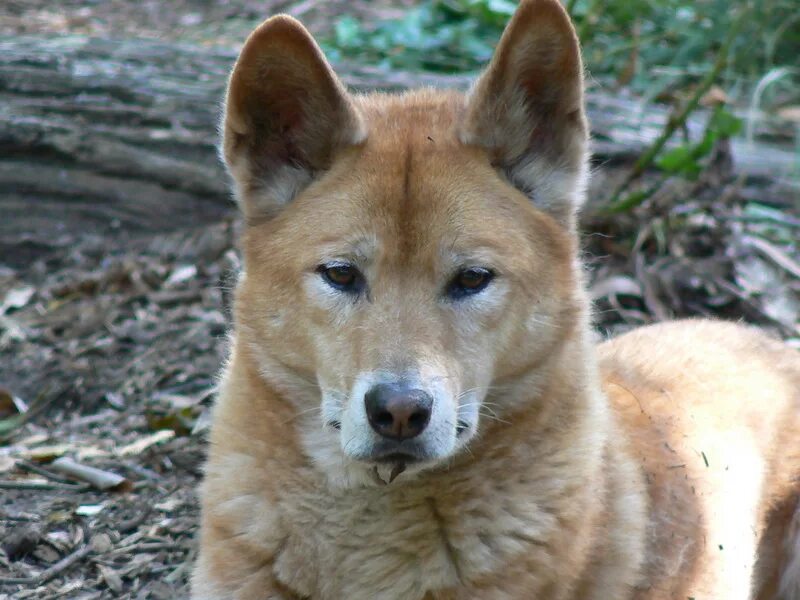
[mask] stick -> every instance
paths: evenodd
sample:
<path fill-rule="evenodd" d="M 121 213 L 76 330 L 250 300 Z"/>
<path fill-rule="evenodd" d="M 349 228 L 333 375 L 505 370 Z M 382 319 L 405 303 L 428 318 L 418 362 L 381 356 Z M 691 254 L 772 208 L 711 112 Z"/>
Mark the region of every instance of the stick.
<path fill-rule="evenodd" d="M 124 477 L 115 473 L 80 464 L 68 457 L 62 457 L 51 463 L 51 468 L 72 478 L 87 482 L 93 487 L 100 490 L 113 490 L 122 489 L 130 486 L 130 482 Z"/>
<path fill-rule="evenodd" d="M 0 480 L 0 489 L 23 490 L 67 490 L 77 492 L 84 492 L 90 490 L 91 486 L 87 484 L 65 484 L 54 482 L 26 481 Z"/>
<path fill-rule="evenodd" d="M 189 548 L 183 544 L 175 542 L 144 542 L 116 548 L 107 553 L 107 556 L 116 556 L 122 554 L 146 552 L 168 551 L 175 552 L 189 552 Z"/>
<path fill-rule="evenodd" d="M 29 461 L 21 459 L 16 462 L 16 466 L 21 469 L 30 472 L 40 475 L 52 481 L 73 486 L 77 485 L 73 481 L 65 477 L 63 477 Z"/>
<path fill-rule="evenodd" d="M 0 577 L 0 584 L 13 585 L 21 585 L 38 586 L 46 583 L 66 570 L 90 553 L 92 549 L 90 543 L 79 548 L 36 576 L 27 578 L 4 578 Z"/>

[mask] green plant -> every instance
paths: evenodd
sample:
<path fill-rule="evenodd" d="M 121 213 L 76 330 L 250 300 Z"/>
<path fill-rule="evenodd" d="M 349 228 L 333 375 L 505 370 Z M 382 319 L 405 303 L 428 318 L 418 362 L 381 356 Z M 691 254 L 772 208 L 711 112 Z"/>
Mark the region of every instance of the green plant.
<path fill-rule="evenodd" d="M 796 0 L 564 0 L 581 37 L 585 61 L 592 80 L 606 88 L 624 86 L 646 99 L 680 104 L 659 137 L 642 155 L 611 196 L 609 211 L 616 212 L 633 209 L 651 195 L 653 187 L 625 195 L 630 185 L 646 170 L 656 166 L 665 174 L 694 178 L 703 167 L 703 161 L 720 138 L 738 134 L 742 124 L 730 113 L 721 109 L 715 111 L 701 140 L 672 147 L 666 146 L 698 107 L 702 97 L 714 84 L 722 87 L 739 107 L 749 102 L 751 114 L 763 104 L 765 88 L 780 89 L 771 102 L 776 105 L 800 102 L 800 91 L 793 76 L 800 51 L 800 32 Z M 485 65 L 517 3 L 509 0 L 423 0 L 399 19 L 384 19 L 367 26 L 349 15 L 336 22 L 334 35 L 322 44 L 333 60 L 351 60 L 387 68 L 444 72 L 475 72 Z"/>
<path fill-rule="evenodd" d="M 468 72 L 478 69 L 491 57 L 493 46 L 515 6 L 504 0 L 492 0 L 447 2 L 435 0 L 408 10 L 401 19 L 383 20 L 368 29 L 352 16 L 344 16 L 336 22 L 333 36 L 322 43 L 326 52 L 333 60 L 356 59 L 360 62 L 398 69 L 420 69 L 438 72 Z"/>
<path fill-rule="evenodd" d="M 588 70 L 594 78 L 611 83 L 622 81 L 638 93 L 654 97 L 697 81 L 712 68 L 718 52 L 730 29 L 735 15 L 747 8 L 751 13 L 731 46 L 727 66 L 719 78 L 727 88 L 745 81 L 755 82 L 764 73 L 777 66 L 795 64 L 800 51 L 800 27 L 790 26 L 798 21 L 796 0 L 574 0 L 565 0 L 581 35 Z M 439 72 L 470 72 L 481 68 L 489 58 L 503 27 L 516 7 L 516 2 L 508 0 L 423 0 L 399 19 L 385 19 L 368 26 L 351 16 L 342 17 L 336 24 L 334 35 L 325 41 L 324 47 L 334 59 L 347 59 L 394 68 L 421 69 Z"/>
<path fill-rule="evenodd" d="M 699 142 L 682 144 L 662 153 L 655 161 L 655 165 L 665 173 L 682 175 L 694 179 L 703 169 L 702 160 L 711 154 L 714 147 L 720 140 L 738 135 L 742 128 L 742 120 L 738 118 L 727 110 L 720 104 L 711 115 L 703 136 Z"/>

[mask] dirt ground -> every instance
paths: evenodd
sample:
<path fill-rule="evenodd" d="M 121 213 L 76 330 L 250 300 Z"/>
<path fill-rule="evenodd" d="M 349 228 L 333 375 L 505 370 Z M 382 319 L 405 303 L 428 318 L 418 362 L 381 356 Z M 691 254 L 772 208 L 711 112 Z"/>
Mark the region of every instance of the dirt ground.
<path fill-rule="evenodd" d="M 225 354 L 231 287 L 240 264 L 234 244 L 239 223 L 232 206 L 229 218 L 211 226 L 156 235 L 85 235 L 64 241 L 48 256 L 10 266 L 0 256 L 0 418 L 27 418 L 25 426 L 0 433 L 0 598 L 117 598 L 168 599 L 185 597 L 198 517 L 197 494 L 215 377 Z M 796 344 L 800 338 L 800 255 L 796 242 L 800 228 L 800 207 L 795 199 L 773 191 L 768 180 L 751 181 L 738 175 L 722 145 L 712 165 L 696 182 L 668 181 L 645 210 L 621 217 L 588 216 L 584 222 L 586 259 L 599 332 L 607 334 L 674 316 L 704 315 L 751 321 Z M 20 0 L 0 5 L 0 36 L 35 33 L 157 37 L 237 46 L 255 22 L 276 10 L 288 10 L 306 21 L 315 32 L 324 31 L 343 6 L 368 16 L 398 9 L 398 3 L 352 2 L 277 2 L 177 0 L 166 13 L 161 2 L 70 0 L 55 6 L 46 0 Z M 121 478 L 93 484 L 66 475 L 57 459 L 63 456 Z"/>

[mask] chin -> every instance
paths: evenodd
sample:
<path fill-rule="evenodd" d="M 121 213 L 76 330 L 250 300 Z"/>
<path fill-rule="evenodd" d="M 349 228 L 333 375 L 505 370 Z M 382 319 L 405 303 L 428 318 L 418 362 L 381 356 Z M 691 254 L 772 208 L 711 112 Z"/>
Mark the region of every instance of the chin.
<path fill-rule="evenodd" d="M 447 445 L 452 448 L 445 452 L 434 453 L 432 452 L 411 454 L 402 452 L 383 452 L 379 451 L 369 456 L 348 457 L 344 459 L 351 466 L 347 470 L 352 477 L 352 469 L 358 469 L 358 482 L 372 487 L 401 486 L 414 481 L 422 474 L 434 470 L 447 468 L 453 460 L 468 444 L 473 435 L 465 435 L 460 437 Z"/>

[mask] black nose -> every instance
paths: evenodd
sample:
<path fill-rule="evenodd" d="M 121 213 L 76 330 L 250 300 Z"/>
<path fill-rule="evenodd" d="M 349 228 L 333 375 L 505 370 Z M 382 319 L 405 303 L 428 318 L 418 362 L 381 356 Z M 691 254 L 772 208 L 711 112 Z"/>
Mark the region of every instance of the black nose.
<path fill-rule="evenodd" d="M 365 406 L 369 422 L 373 429 L 382 436 L 393 439 L 400 440 L 410 439 L 420 434 L 427 426 L 430 419 L 433 400 L 429 393 L 419 389 L 412 389 L 402 384 L 377 384 L 365 394 Z"/>

